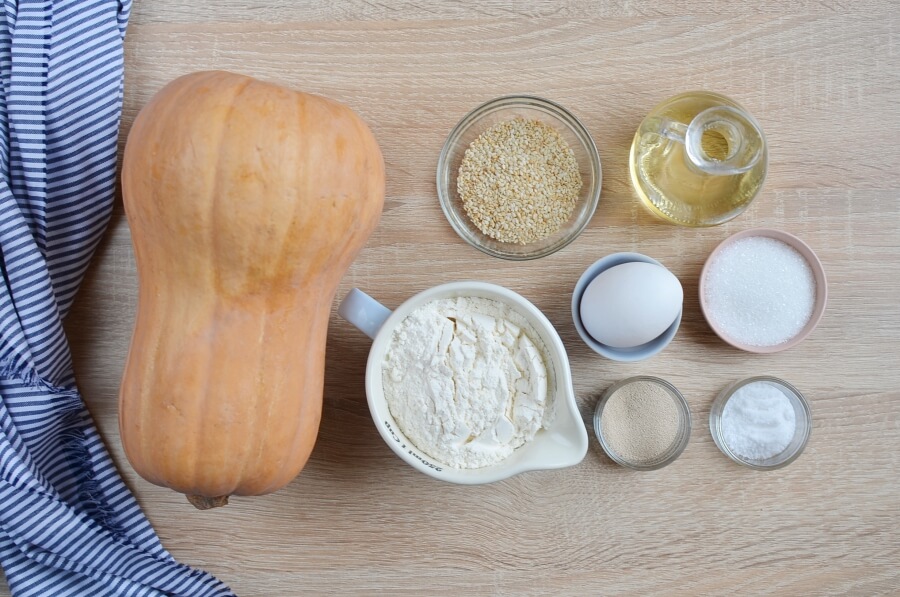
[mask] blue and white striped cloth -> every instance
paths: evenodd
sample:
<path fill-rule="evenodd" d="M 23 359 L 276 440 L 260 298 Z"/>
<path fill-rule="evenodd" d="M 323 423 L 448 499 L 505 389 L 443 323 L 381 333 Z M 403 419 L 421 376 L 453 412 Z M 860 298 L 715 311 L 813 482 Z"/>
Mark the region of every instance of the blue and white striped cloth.
<path fill-rule="evenodd" d="M 13 595 L 55 596 L 156 595 L 221 596 L 233 594 L 212 576 L 177 563 L 163 547 L 114 467 L 76 389 L 71 360 L 62 324 L 93 252 L 107 225 L 115 192 L 117 136 L 122 97 L 123 41 L 131 0 L 4 0 L 0 23 L 0 263 L 3 279 L 0 288 L 0 561 Z"/>

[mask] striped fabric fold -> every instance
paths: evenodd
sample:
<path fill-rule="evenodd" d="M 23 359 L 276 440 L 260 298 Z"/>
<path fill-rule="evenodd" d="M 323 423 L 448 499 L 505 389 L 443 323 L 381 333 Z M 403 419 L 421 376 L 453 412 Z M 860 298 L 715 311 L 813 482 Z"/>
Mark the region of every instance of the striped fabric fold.
<path fill-rule="evenodd" d="M 0 271 L 4 280 L 0 284 L 0 562 L 14 596 L 125 596 L 180 595 L 195 597 L 233 595 L 231 591 L 214 577 L 176 562 L 164 548 L 116 470 L 75 386 L 71 357 L 62 324 L 93 253 L 107 225 L 115 195 L 117 142 L 123 83 L 123 42 L 131 0 L 5 0 L 0 18 Z"/>

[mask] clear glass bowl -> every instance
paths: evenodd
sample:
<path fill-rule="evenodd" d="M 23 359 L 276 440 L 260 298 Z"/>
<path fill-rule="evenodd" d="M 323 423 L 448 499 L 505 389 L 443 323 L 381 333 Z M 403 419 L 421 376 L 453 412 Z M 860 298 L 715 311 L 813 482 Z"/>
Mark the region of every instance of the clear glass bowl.
<path fill-rule="evenodd" d="M 594 414 L 594 431 L 603 449 L 610 458 L 618 464 L 635 470 L 650 471 L 662 468 L 675 461 L 682 453 L 688 444 L 692 427 L 692 421 L 689 405 L 683 396 L 674 385 L 660 378 L 649 376 L 635 376 L 620 381 L 609 387 L 599 401 Z M 661 454 L 657 459 L 651 461 L 633 462 L 626 459 L 616 452 L 609 444 L 603 434 L 601 423 L 604 409 L 611 396 L 622 387 L 629 384 L 642 381 L 653 383 L 663 388 L 671 397 L 677 406 L 679 414 L 679 428 L 675 439 L 668 449 Z"/>
<path fill-rule="evenodd" d="M 736 382 L 725 388 L 717 397 L 712 405 L 709 417 L 710 432 L 716 445 L 723 453 L 737 463 L 756 470 L 773 470 L 786 466 L 798 458 L 807 444 L 811 430 L 811 416 L 808 403 L 799 391 L 787 382 L 778 378 L 767 376 L 756 376 Z M 728 446 L 723 436 L 721 420 L 726 403 L 736 391 L 745 385 L 761 381 L 768 382 L 780 388 L 790 400 L 795 412 L 796 426 L 794 436 L 789 444 L 780 454 L 764 460 L 754 460 L 745 458 L 732 451 Z"/>
<path fill-rule="evenodd" d="M 510 260 L 529 260 L 549 255 L 571 243 L 588 224 L 598 205 L 601 187 L 601 167 L 598 151 L 590 135 L 581 122 L 563 107 L 553 102 L 533 96 L 518 95 L 500 97 L 477 107 L 462 119 L 450 133 L 440 154 L 437 170 L 437 188 L 440 205 L 453 229 L 469 244 L 489 255 Z M 557 232 L 543 239 L 524 245 L 498 241 L 482 233 L 467 216 L 457 190 L 457 176 L 465 151 L 476 138 L 493 125 L 518 117 L 538 120 L 556 129 L 574 151 L 583 183 L 577 203 L 567 223 Z"/>

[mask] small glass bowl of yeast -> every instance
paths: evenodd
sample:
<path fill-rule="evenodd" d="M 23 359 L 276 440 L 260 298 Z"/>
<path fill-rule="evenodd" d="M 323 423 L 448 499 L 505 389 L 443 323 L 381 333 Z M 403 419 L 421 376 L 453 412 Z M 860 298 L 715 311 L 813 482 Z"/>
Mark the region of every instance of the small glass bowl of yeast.
<path fill-rule="evenodd" d="M 606 454 L 619 465 L 639 471 L 651 471 L 660 469 L 674 462 L 686 448 L 691 434 L 692 422 L 689 405 L 677 388 L 661 378 L 641 375 L 628 378 L 614 384 L 606 390 L 599 401 L 594 414 L 594 431 Z"/>

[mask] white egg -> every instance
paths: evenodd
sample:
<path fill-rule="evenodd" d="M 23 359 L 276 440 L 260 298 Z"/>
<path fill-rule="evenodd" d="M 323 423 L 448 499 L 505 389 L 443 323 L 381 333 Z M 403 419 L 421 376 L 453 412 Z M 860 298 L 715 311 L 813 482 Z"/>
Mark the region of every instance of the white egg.
<path fill-rule="evenodd" d="M 669 270 L 656 264 L 641 262 L 630 262 L 607 269 L 592 280 L 585 290 L 580 303 L 580 311 L 582 323 L 587 332 L 598 342 L 614 348 L 634 348 L 659 337 L 675 320 L 682 308 L 683 290 L 679 280 Z"/>

